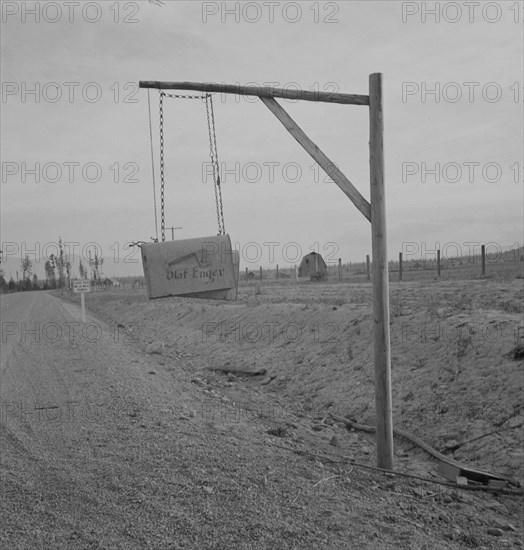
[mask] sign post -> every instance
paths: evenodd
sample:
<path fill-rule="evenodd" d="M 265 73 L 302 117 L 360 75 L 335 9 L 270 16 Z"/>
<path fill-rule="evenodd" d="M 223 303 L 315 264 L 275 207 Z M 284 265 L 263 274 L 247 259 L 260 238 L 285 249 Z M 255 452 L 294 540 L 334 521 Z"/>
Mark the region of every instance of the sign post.
<path fill-rule="evenodd" d="M 80 293 L 81 297 L 81 318 L 83 323 L 87 322 L 86 321 L 85 306 L 85 292 L 90 292 L 91 287 L 90 286 L 90 281 L 86 280 L 78 279 L 73 281 L 73 291 L 76 293 Z"/>
<path fill-rule="evenodd" d="M 385 190 L 383 97 L 381 73 L 374 73 L 369 76 L 369 95 L 363 95 L 265 87 L 244 86 L 210 83 L 141 81 L 138 87 L 177 90 L 190 90 L 205 93 L 215 92 L 258 97 L 283 125 L 290 134 L 317 163 L 344 193 L 371 224 L 374 307 L 374 346 L 377 460 L 377 467 L 389 470 L 393 470 L 393 437 L 389 311 L 389 282 L 387 252 Z M 370 150 L 370 199 L 369 203 L 353 184 L 305 133 L 275 98 L 278 98 L 368 106 L 370 126 L 369 146 Z M 367 255 L 367 279 L 370 280 L 370 263 Z M 298 274 L 295 267 L 295 275 L 298 283 Z"/>

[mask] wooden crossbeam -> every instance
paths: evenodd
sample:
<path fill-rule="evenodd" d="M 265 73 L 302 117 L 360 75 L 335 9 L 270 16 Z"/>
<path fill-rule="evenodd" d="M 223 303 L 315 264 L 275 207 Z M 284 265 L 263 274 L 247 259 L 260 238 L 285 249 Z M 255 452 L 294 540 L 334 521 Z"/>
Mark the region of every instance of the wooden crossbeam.
<path fill-rule="evenodd" d="M 263 98 L 280 98 L 296 100 L 345 104 L 364 105 L 369 105 L 369 95 L 364 95 L 326 92 L 294 89 L 290 88 L 288 89 L 268 87 L 248 86 L 212 83 L 174 82 L 148 81 L 139 81 L 139 88 L 153 88 L 167 90 L 186 90 L 197 91 L 203 93 L 221 93 L 256 96 Z"/>
<path fill-rule="evenodd" d="M 350 199 L 366 218 L 371 222 L 371 208 L 369 202 L 365 199 L 351 182 L 305 133 L 291 117 L 283 107 L 273 98 L 260 97 L 261 100 L 270 110 L 296 140 Z"/>

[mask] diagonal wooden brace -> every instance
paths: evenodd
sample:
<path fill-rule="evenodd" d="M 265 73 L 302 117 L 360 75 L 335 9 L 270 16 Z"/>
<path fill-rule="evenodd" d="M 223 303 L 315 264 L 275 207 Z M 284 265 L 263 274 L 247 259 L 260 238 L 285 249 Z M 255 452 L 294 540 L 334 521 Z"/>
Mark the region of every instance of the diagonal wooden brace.
<path fill-rule="evenodd" d="M 369 221 L 371 221 L 371 209 L 370 204 L 360 193 L 350 181 L 305 133 L 297 124 L 280 104 L 273 97 L 260 97 L 260 99 L 278 119 L 288 131 L 296 140 L 350 199 L 365 217 Z"/>

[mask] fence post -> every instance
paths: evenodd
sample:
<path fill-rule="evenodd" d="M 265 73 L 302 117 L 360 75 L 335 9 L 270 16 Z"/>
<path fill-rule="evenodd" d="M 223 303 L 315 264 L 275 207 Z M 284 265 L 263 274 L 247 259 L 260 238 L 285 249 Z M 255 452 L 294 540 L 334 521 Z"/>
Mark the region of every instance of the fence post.
<path fill-rule="evenodd" d="M 276 268 L 276 278 L 278 281 L 279 275 L 279 267 L 277 263 Z"/>
<path fill-rule="evenodd" d="M 245 278 L 247 284 L 248 281 L 248 268 L 246 266 Z"/>
<path fill-rule="evenodd" d="M 342 265 L 341 258 L 339 258 L 338 261 L 338 267 L 339 285 L 342 281 Z"/>
<path fill-rule="evenodd" d="M 440 249 L 438 249 L 437 252 L 437 274 L 439 278 L 441 274 L 441 256 Z"/>
<path fill-rule="evenodd" d="M 403 256 L 402 252 L 399 252 L 399 281 L 402 281 L 403 269 L 402 260 L 403 262 Z"/>
<path fill-rule="evenodd" d="M 367 276 L 367 280 L 370 281 L 370 256 L 368 255 L 366 255 L 366 264 Z"/>
<path fill-rule="evenodd" d="M 485 249 L 485 245 L 481 245 L 482 266 L 482 276 L 484 277 L 486 273 L 486 260 Z"/>
<path fill-rule="evenodd" d="M 262 280 L 262 267 L 260 267 L 260 280 Z"/>

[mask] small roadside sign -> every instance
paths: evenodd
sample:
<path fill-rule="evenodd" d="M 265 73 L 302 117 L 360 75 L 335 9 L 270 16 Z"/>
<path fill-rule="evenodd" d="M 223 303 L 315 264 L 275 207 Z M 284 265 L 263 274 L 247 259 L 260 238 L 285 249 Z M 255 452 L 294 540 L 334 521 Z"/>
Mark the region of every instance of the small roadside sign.
<path fill-rule="evenodd" d="M 75 279 L 77 280 L 73 280 L 73 289 L 74 293 L 80 293 L 81 303 L 81 314 L 82 322 L 86 323 L 85 306 L 85 293 L 91 291 L 91 286 L 89 280 L 79 279 Z"/>
<path fill-rule="evenodd" d="M 88 280 L 82 280 L 78 279 L 80 280 L 74 280 L 73 283 L 73 290 L 75 293 L 79 293 L 90 292 L 91 288 L 90 281 Z"/>

